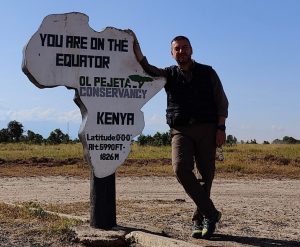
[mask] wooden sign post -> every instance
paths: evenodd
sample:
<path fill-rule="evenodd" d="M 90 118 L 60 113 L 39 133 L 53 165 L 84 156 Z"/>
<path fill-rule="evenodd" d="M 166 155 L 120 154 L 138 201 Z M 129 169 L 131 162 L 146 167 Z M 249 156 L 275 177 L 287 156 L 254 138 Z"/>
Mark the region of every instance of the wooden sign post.
<path fill-rule="evenodd" d="M 32 83 L 41 88 L 48 88 L 58 86 L 63 86 L 76 91 L 74 100 L 81 110 L 82 122 L 79 132 L 79 137 L 83 145 L 85 159 L 91 167 L 91 226 L 98 228 L 109 228 L 116 225 L 115 190 L 115 171 L 126 159 L 130 151 L 130 146 L 133 138 L 141 133 L 144 127 L 144 117 L 141 109 L 145 103 L 161 90 L 165 83 L 164 78 L 153 78 L 146 74 L 136 59 L 133 50 L 133 38 L 128 31 L 109 27 L 100 32 L 96 32 L 88 26 L 88 17 L 81 13 L 67 13 L 46 16 L 38 30 L 31 38 L 25 47 L 23 53 L 22 69 Z"/>

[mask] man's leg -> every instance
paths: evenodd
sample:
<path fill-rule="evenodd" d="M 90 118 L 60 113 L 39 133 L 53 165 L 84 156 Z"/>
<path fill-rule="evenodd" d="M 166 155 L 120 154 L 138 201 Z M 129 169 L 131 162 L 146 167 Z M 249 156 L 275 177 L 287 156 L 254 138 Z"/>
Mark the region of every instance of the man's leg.
<path fill-rule="evenodd" d="M 198 127 L 202 130 L 197 131 L 198 135 L 195 145 L 195 160 L 196 168 L 201 179 L 200 181 L 205 191 L 210 198 L 211 189 L 215 173 L 215 156 L 216 152 L 215 135 L 215 126 L 212 124 L 204 124 Z M 193 218 L 194 221 L 199 221 L 203 219 L 201 213 L 197 207 L 196 209 Z"/>
<path fill-rule="evenodd" d="M 200 175 L 201 173 L 203 183 L 203 187 L 209 197 L 210 197 L 211 188 L 215 173 L 215 166 L 216 144 L 216 139 L 215 135 L 216 131 L 214 124 L 203 124 L 201 126 L 202 130 L 197 132 L 206 134 L 198 137 L 195 150 L 195 156 L 196 164 L 198 168 Z M 215 209 L 214 215 L 207 217 L 206 215 L 204 218 L 203 223 L 202 238 L 210 238 L 214 232 L 216 227 L 216 223 L 221 219 L 221 213 Z"/>
<path fill-rule="evenodd" d="M 204 129 L 201 132 L 206 134 L 199 137 L 197 140 L 195 147 L 195 160 L 196 166 L 202 178 L 203 186 L 208 196 L 210 196 L 211 190 L 212 185 L 215 174 L 215 163 L 216 147 L 215 126 L 212 124 L 206 124 L 200 127 Z"/>
<path fill-rule="evenodd" d="M 182 185 L 186 192 L 191 198 L 195 203 L 202 214 L 207 217 L 212 217 L 216 210 L 212 202 L 203 186 L 199 183 L 193 171 L 194 165 L 194 142 L 192 138 L 186 135 L 181 133 L 176 133 L 172 138 L 172 163 L 174 171 L 178 180 Z"/>

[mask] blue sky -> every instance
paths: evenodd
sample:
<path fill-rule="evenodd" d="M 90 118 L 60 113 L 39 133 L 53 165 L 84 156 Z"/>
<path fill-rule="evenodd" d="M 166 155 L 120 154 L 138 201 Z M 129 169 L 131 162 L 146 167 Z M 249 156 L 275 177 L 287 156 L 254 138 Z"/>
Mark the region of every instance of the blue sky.
<path fill-rule="evenodd" d="M 184 35 L 190 38 L 194 52 L 193 57 L 196 61 L 213 66 L 221 79 L 230 103 L 227 125 L 227 134 L 231 134 L 244 141 L 254 139 L 261 143 L 265 140 L 270 142 L 288 135 L 300 140 L 300 75 L 300 0 L 212 0 L 208 1 L 196 0 L 189 1 L 167 0 L 98 1 L 78 0 L 63 0 L 25 1 L 7 0 L 1 2 L 0 25 L 1 29 L 0 92 L 0 129 L 6 128 L 9 121 L 16 120 L 22 123 L 25 130 L 31 130 L 48 138 L 50 131 L 58 128 L 76 138 L 81 121 L 80 111 L 73 101 L 74 91 L 60 87 L 48 89 L 39 89 L 33 85 L 21 71 L 22 49 L 37 29 L 45 16 L 76 11 L 88 14 L 90 26 L 95 30 L 100 31 L 108 26 L 124 29 L 130 28 L 136 33 L 143 51 L 150 63 L 162 67 L 174 64 L 170 51 L 170 40 L 177 35 Z M 144 106 L 145 122 L 144 134 L 151 134 L 168 131 L 168 127 L 165 123 L 166 96 L 163 89 Z"/>

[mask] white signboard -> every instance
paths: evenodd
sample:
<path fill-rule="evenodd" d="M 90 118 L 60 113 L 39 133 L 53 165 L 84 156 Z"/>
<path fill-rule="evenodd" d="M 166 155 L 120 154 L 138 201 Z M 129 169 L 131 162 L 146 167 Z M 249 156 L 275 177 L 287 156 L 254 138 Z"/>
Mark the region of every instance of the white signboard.
<path fill-rule="evenodd" d="M 85 156 L 89 164 L 93 166 L 95 176 L 101 178 L 113 174 L 118 166 L 122 164 L 130 152 L 130 145 L 133 138 L 141 133 L 144 127 L 144 117 L 141 108 L 148 101 L 164 86 L 165 82 L 164 78 L 153 78 L 146 74 L 136 59 L 133 50 L 133 37 L 125 31 L 109 27 L 100 32 L 95 31 L 88 26 L 88 16 L 81 13 L 52 14 L 45 18 L 38 30 L 32 37 L 24 49 L 22 69 L 31 81 L 38 87 L 43 88 L 47 87 L 64 86 L 75 89 L 75 101 L 80 108 L 83 120 L 79 133 L 80 138 L 84 147 Z"/>

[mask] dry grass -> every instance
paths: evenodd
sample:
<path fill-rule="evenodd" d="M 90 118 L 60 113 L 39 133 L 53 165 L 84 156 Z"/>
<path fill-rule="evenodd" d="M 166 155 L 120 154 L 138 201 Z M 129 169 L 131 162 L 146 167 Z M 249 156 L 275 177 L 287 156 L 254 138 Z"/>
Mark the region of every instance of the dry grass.
<path fill-rule="evenodd" d="M 224 152 L 225 158 L 224 162 L 217 162 L 217 169 L 220 175 L 224 173 L 234 176 L 250 175 L 254 176 L 273 177 L 277 177 L 300 178 L 300 145 L 260 145 L 251 144 L 247 145 L 238 145 L 224 148 Z"/>
<path fill-rule="evenodd" d="M 0 160 L 14 160 L 18 159 L 23 160 L 29 159 L 33 157 L 38 158 L 45 158 L 61 160 L 71 158 L 78 158 L 82 159 L 83 155 L 83 149 L 81 143 L 71 144 L 47 145 L 44 144 L 40 145 L 31 145 L 20 143 L 15 144 L 11 143 L 6 144 L 0 143 Z M 150 159 L 166 158 L 170 158 L 171 147 L 169 146 L 164 147 L 146 146 L 139 146 L 133 143 L 129 158 L 135 159 L 145 159 L 152 158 Z"/>
<path fill-rule="evenodd" d="M 70 242 L 71 235 L 70 227 L 81 223 L 79 221 L 48 214 L 45 210 L 67 214 L 86 215 L 90 207 L 89 202 L 84 203 L 80 202 L 63 204 L 40 204 L 28 202 L 17 208 L 0 202 L 0 239 L 13 238 L 14 246 L 55 246 L 76 247 L 76 243 Z M 90 169 L 82 157 L 82 144 L 56 145 L 46 145 L 0 144 L 0 177 L 11 176 L 23 177 L 28 176 L 77 176 L 85 178 L 89 177 Z M 275 177 L 300 179 L 300 145 L 258 145 L 250 144 L 223 147 L 225 160 L 217 163 L 217 177 Z M 187 213 L 187 203 L 183 201 L 169 201 L 151 200 L 146 206 L 144 201 L 136 199 L 137 200 L 117 200 L 117 222 L 125 224 L 129 222 L 141 222 L 145 225 L 153 226 L 154 221 L 156 227 L 166 230 L 169 236 L 184 239 L 182 228 L 190 230 L 190 219 Z M 171 147 L 141 147 L 133 144 L 130 155 L 124 164 L 117 169 L 117 176 L 173 176 L 171 161 Z M 166 225 L 166 216 L 171 229 Z M 165 217 L 156 213 L 158 209 Z"/>
<path fill-rule="evenodd" d="M 5 204 L 0 202 L 0 242 L 0 246 L 51 246 L 56 247 L 60 246 L 69 247 L 82 247 L 82 245 L 75 243 L 74 232 L 72 231 L 72 227 L 83 223 L 82 222 L 74 219 L 63 218 L 52 214 L 48 214 L 39 204 L 30 202 L 26 203 L 20 206 L 14 206 Z"/>
<path fill-rule="evenodd" d="M 73 203 L 68 203 L 60 204 L 62 203 L 56 204 L 46 204 L 42 205 L 43 208 L 48 211 L 54 212 L 58 212 L 63 214 L 72 215 L 76 214 L 77 216 L 81 215 L 85 215 L 90 209 L 90 202 L 75 202 Z"/>
<path fill-rule="evenodd" d="M 89 167 L 83 160 L 81 164 L 70 164 L 66 162 L 65 164 L 61 163 L 58 165 L 50 166 L 46 165 L 26 164 L 20 164 L 22 163 L 17 164 L 11 163 L 3 165 L 0 164 L 0 176 L 16 177 L 20 177 L 43 176 L 70 176 L 88 178 L 90 173 Z"/>
<path fill-rule="evenodd" d="M 33 157 L 38 158 L 54 158 L 59 160 L 63 159 L 72 158 L 82 158 L 83 152 L 82 146 L 80 143 L 72 144 L 48 145 L 43 144 L 41 145 L 30 145 L 22 143 L 18 143 L 16 144 L 12 143 L 6 144 L 0 143 L 0 160 L 14 160 L 18 159 L 23 160 L 29 159 Z"/>
<path fill-rule="evenodd" d="M 80 221 L 73 219 L 64 218 L 57 216 L 59 215 L 48 214 L 39 204 L 30 202 L 24 204 L 20 206 L 14 206 L 5 204 L 0 202 L 0 212 L 1 218 L 0 223 L 3 224 L 11 223 L 16 221 L 20 224 L 29 226 L 34 224 L 34 228 L 37 233 L 49 236 L 53 235 L 58 234 L 58 235 L 66 233 L 70 230 L 71 227 L 81 223 Z"/>
<path fill-rule="evenodd" d="M 14 144 L 0 144 L 0 176 L 42 176 L 49 175 L 76 176 L 89 178 L 90 169 L 82 157 L 82 146 L 79 142 L 78 144 L 60 145 L 36 145 Z M 224 177 L 256 176 L 267 177 L 275 177 L 300 178 L 300 145 L 294 145 L 272 144 L 268 145 L 256 144 L 244 144 L 224 147 L 224 152 L 225 160 L 222 162 L 217 161 L 217 176 Z M 134 144 L 128 158 L 123 165 L 120 166 L 117 171 L 118 176 L 173 176 L 173 172 L 171 164 L 171 146 L 164 147 L 140 146 Z"/>

